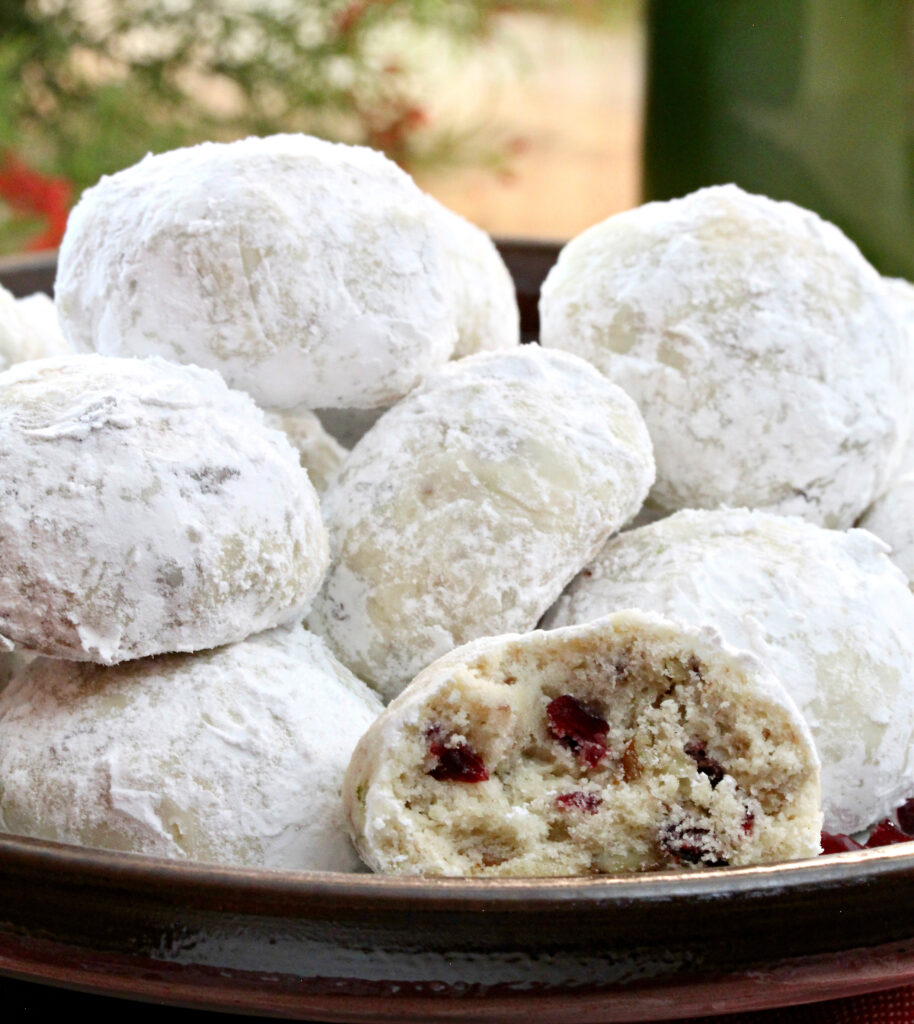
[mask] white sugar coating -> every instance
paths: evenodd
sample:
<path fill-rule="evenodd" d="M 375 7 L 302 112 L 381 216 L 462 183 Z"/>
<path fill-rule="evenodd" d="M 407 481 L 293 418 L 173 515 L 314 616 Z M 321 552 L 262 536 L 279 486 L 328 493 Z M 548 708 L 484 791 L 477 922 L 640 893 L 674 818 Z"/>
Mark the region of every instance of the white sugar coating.
<path fill-rule="evenodd" d="M 325 637 L 343 662 L 387 697 L 395 696 L 420 669 L 456 645 L 483 635 L 531 629 L 576 572 L 592 558 L 609 535 L 637 512 L 654 476 L 648 432 L 633 402 L 587 363 L 571 355 L 525 346 L 507 352 L 481 353 L 451 363 L 388 411 L 354 448 L 323 499 L 323 512 L 331 540 L 331 566 L 308 615 L 310 627 Z"/>
<path fill-rule="evenodd" d="M 48 295 L 37 293 L 17 300 L 7 289 L 0 286 L 0 371 L 19 362 L 64 354 L 73 350 L 64 337 L 59 323 L 53 301 Z"/>
<path fill-rule="evenodd" d="M 370 407 L 392 402 L 450 356 L 457 338 L 447 262 L 430 204 L 409 176 L 378 152 L 300 135 L 280 135 L 221 144 L 207 143 L 150 157 L 87 190 L 71 214 L 60 251 L 56 296 L 63 328 L 75 347 L 111 355 L 158 355 L 219 370 L 231 385 L 247 391 L 264 407 Z"/>
<path fill-rule="evenodd" d="M 902 278 L 883 278 L 891 308 L 906 333 L 910 352 L 914 355 L 914 284 Z M 907 440 L 901 454 L 900 463 L 897 473 L 902 474 L 914 472 L 914 406 L 908 406 Z"/>
<path fill-rule="evenodd" d="M 716 627 L 728 643 L 757 655 L 783 684 L 810 724 L 822 763 L 822 795 L 826 830 L 849 833 L 861 830 L 914 794 L 914 599 L 902 574 L 886 557 L 884 544 L 865 530 L 829 531 L 797 518 L 743 510 L 685 511 L 611 540 L 544 620 L 548 628 L 588 622 L 619 609 L 638 607 L 694 625 Z"/>
<path fill-rule="evenodd" d="M 329 655 L 319 639 L 299 627 L 275 629 L 218 650 L 134 661 L 111 667 L 38 659 L 0 695 L 0 828 L 7 832 L 79 845 L 199 861 L 273 869 L 358 870 L 358 860 L 347 838 L 339 794 L 343 775 L 356 741 L 382 709 L 375 695 Z"/>
<path fill-rule="evenodd" d="M 300 464 L 307 471 L 309 478 L 319 495 L 323 494 L 329 482 L 337 472 L 348 452 L 340 443 L 324 429 L 319 418 L 312 411 L 302 408 L 281 412 L 267 412 L 264 417 L 267 425 L 285 433 L 289 441 L 299 454 Z"/>
<path fill-rule="evenodd" d="M 643 411 L 657 454 L 657 479 L 650 500 L 662 509 L 744 506 L 803 516 L 823 526 L 848 527 L 885 487 L 906 429 L 907 407 L 914 382 L 910 347 L 890 310 L 880 277 L 839 229 L 795 205 L 748 194 L 730 185 L 704 189 L 683 199 L 653 203 L 609 218 L 568 243 L 544 283 L 540 303 L 542 344 L 582 354 L 629 393 Z"/>
<path fill-rule="evenodd" d="M 910 470 L 893 479 L 887 490 L 870 507 L 859 521 L 859 526 L 873 533 L 890 547 L 889 557 L 899 567 L 906 577 L 910 585 L 914 590 L 914 471 Z"/>
<path fill-rule="evenodd" d="M 451 268 L 454 299 L 457 319 L 458 339 L 452 358 L 459 358 L 481 351 L 509 349 L 520 344 L 520 318 L 514 283 L 505 263 L 488 234 L 471 222 L 429 197 L 440 217 L 443 242 Z"/>
<path fill-rule="evenodd" d="M 715 631 L 691 629 L 641 612 L 625 611 L 584 627 L 481 639 L 452 652 L 424 670 L 371 727 L 358 744 L 344 782 L 343 800 L 354 841 L 369 867 L 381 872 L 438 875 L 565 875 L 764 863 L 818 854 L 821 823 L 818 761 L 810 731 L 792 700 L 758 661 L 722 643 Z"/>
<path fill-rule="evenodd" d="M 317 495 L 285 436 L 265 426 L 262 413 L 247 395 L 230 390 L 216 372 L 162 361 L 74 355 L 19 364 L 0 376 L 0 635 L 43 654 L 108 664 L 152 654 L 214 647 L 300 617 L 320 582 L 329 556 Z"/>

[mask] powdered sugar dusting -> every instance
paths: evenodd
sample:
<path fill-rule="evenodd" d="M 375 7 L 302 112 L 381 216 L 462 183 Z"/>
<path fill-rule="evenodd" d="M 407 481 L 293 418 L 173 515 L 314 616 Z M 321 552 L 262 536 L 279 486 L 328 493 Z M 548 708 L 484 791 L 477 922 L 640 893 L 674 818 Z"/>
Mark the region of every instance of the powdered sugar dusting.
<path fill-rule="evenodd" d="M 308 472 L 309 478 L 319 495 L 323 493 L 331 479 L 336 475 L 348 452 L 333 436 L 326 431 L 315 413 L 303 408 L 282 412 L 266 412 L 265 421 L 270 427 L 282 431 L 299 454 L 301 466 Z"/>
<path fill-rule="evenodd" d="M 105 668 L 39 659 L 0 696 L 0 824 L 7 831 L 88 846 L 260 868 L 358 870 L 358 860 L 346 837 L 338 790 L 355 742 L 382 709 L 378 698 L 329 655 L 321 641 L 298 626 L 273 630 L 237 644 L 196 655 L 172 655 Z"/>
<path fill-rule="evenodd" d="M 650 500 L 663 509 L 744 505 L 801 515 L 825 526 L 848 527 L 885 486 L 906 428 L 908 396 L 912 386 L 912 352 L 888 306 L 880 277 L 839 230 L 802 208 L 724 186 L 701 190 L 681 200 L 651 204 L 612 217 L 569 242 L 544 284 L 540 303 L 543 344 L 568 349 L 592 361 L 635 399 L 645 416 L 656 450 L 657 480 Z"/>
<path fill-rule="evenodd" d="M 163 362 L 76 355 L 20 364 L 0 376 L 0 491 L 4 513 L 0 525 L 0 633 L 29 648 L 54 656 L 111 663 L 150 654 L 212 647 L 300 617 L 320 582 L 327 559 L 327 542 L 315 493 L 285 436 L 264 426 L 263 415 L 246 395 L 229 390 L 217 373 Z"/>
<path fill-rule="evenodd" d="M 309 622 L 357 674 L 391 697 L 422 667 L 449 649 L 476 636 L 532 628 L 569 579 L 597 552 L 604 539 L 637 511 L 654 475 L 649 439 L 638 411 L 624 393 L 578 358 L 529 346 L 509 352 L 478 354 L 448 365 L 386 413 L 355 447 L 323 500 L 331 540 L 332 560 L 325 585 L 312 606 Z"/>
<path fill-rule="evenodd" d="M 7 289 L 0 286 L 0 372 L 18 362 L 65 354 L 73 350 L 64 337 L 57 316 L 53 300 L 40 292 L 17 300 Z"/>
<path fill-rule="evenodd" d="M 65 332 L 77 349 L 113 355 L 158 355 L 219 370 L 232 385 L 248 391 L 265 407 L 370 407 L 394 401 L 450 356 L 457 338 L 448 266 L 430 204 L 409 177 L 381 154 L 365 148 L 334 144 L 301 135 L 282 135 L 223 144 L 208 143 L 149 157 L 86 191 L 71 215 L 60 252 L 56 297 Z"/>

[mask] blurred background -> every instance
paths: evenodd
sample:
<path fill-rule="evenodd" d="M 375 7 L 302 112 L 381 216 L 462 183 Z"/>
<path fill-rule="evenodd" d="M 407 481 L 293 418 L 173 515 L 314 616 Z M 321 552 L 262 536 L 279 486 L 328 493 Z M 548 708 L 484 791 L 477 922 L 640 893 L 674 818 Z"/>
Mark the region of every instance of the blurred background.
<path fill-rule="evenodd" d="M 884 273 L 914 277 L 914 0 L 450 0 L 3 0 L 0 4 L 0 254 L 55 247 L 60 239 L 70 205 L 101 175 L 133 163 L 146 154 L 197 141 L 292 130 L 380 148 L 412 173 L 423 188 L 495 235 L 562 240 L 644 198 L 668 198 L 714 182 L 735 180 L 746 188 L 801 202 L 842 225 Z"/>

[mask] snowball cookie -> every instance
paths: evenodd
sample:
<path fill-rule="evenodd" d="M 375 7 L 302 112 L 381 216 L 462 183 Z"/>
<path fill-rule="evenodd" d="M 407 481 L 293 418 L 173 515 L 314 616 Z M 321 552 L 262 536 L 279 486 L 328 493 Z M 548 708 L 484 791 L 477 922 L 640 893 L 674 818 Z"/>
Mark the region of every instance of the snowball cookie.
<path fill-rule="evenodd" d="M 398 403 L 358 443 L 324 496 L 323 510 L 331 541 L 331 563 L 324 586 L 312 605 L 308 622 L 354 672 L 387 697 L 395 696 L 421 668 L 457 645 L 480 636 L 531 629 L 576 572 L 595 555 L 606 538 L 637 511 L 654 477 L 650 442 L 642 418 L 628 396 L 575 356 L 525 346 L 507 352 L 481 353 L 450 364 Z"/>
<path fill-rule="evenodd" d="M 457 320 L 458 340 L 452 358 L 460 358 L 479 351 L 508 349 L 520 345 L 520 317 L 513 279 L 490 236 L 476 225 L 429 197 L 438 211 L 445 248 L 450 265 Z"/>
<path fill-rule="evenodd" d="M 651 502 L 665 510 L 743 505 L 798 515 L 829 527 L 849 527 L 886 485 L 904 429 L 913 374 L 905 337 L 890 311 L 880 277 L 839 229 L 795 205 L 748 194 L 731 185 L 704 189 L 678 201 L 653 203 L 612 217 L 569 242 L 543 285 L 540 307 L 542 344 L 568 349 L 590 360 L 633 397 L 645 415 L 657 457 L 657 480 Z"/>
<path fill-rule="evenodd" d="M 76 355 L 20 364 L 0 376 L 0 635 L 47 655 L 109 664 L 153 654 L 213 647 L 301 617 L 323 576 L 329 553 L 316 494 L 285 436 L 264 426 L 263 415 L 247 395 L 229 390 L 217 373 L 155 359 L 143 360 Z"/>
<path fill-rule="evenodd" d="M 866 531 L 831 532 L 799 519 L 743 510 L 721 511 L 686 511 L 611 540 L 544 621 L 547 627 L 587 622 L 619 609 L 639 607 L 694 625 L 713 625 L 731 645 L 757 655 L 786 688 L 810 723 L 822 763 L 822 794 L 826 830 L 850 834 L 885 816 L 914 792 L 914 599 L 901 573 L 887 559 L 884 545 Z"/>
<path fill-rule="evenodd" d="M 382 709 L 377 698 L 329 654 L 319 639 L 297 627 L 276 629 L 214 651 L 139 660 L 110 668 L 39 658 L 0 695 L 0 826 L 6 831 L 50 840 L 137 853 L 262 868 L 357 870 L 358 860 L 348 840 L 338 791 L 355 742 Z"/>
<path fill-rule="evenodd" d="M 73 351 L 61 331 L 53 301 L 50 297 L 40 292 L 17 300 L 10 291 L 0 286 L 0 372 L 19 362 L 64 354 Z"/>
<path fill-rule="evenodd" d="M 859 526 L 868 530 L 888 544 L 890 548 L 889 556 L 905 575 L 910 586 L 914 589 L 914 468 L 893 480 L 886 492 L 872 504 L 859 522 Z"/>
<path fill-rule="evenodd" d="M 289 441 L 299 454 L 300 464 L 307 471 L 309 478 L 319 495 L 325 491 L 328 483 L 338 470 L 348 453 L 324 428 L 314 412 L 301 408 L 283 412 L 267 412 L 264 417 L 267 425 L 285 433 Z"/>
<path fill-rule="evenodd" d="M 248 391 L 263 407 L 370 407 L 392 402 L 451 356 L 457 337 L 447 260 L 429 202 L 407 174 L 378 152 L 298 135 L 281 135 L 222 144 L 208 143 L 149 157 L 87 190 L 71 214 L 60 252 L 55 296 L 65 332 L 76 348 L 112 355 L 158 355 L 219 370 L 232 386 Z"/>
<path fill-rule="evenodd" d="M 714 631 L 690 629 L 640 612 L 623 612 L 587 626 L 483 639 L 465 646 L 429 666 L 371 727 L 357 746 L 342 789 L 353 838 L 364 860 L 376 871 L 436 875 L 559 875 L 754 864 L 817 855 L 821 823 L 818 760 L 808 727 L 787 693 L 756 660 L 722 644 Z"/>

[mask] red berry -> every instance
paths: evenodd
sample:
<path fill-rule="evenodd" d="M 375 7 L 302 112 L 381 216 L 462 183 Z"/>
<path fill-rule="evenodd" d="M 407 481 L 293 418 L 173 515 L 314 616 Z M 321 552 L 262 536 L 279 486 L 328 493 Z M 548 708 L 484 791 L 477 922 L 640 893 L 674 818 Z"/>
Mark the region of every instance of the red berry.
<path fill-rule="evenodd" d="M 902 831 L 889 819 L 883 819 L 876 826 L 865 844 L 865 848 L 873 848 L 912 841 L 912 836 Z"/>
<path fill-rule="evenodd" d="M 680 823 L 667 826 L 661 833 L 659 839 L 661 848 L 677 863 L 702 864 L 709 867 L 728 867 L 728 860 L 718 857 L 709 847 L 707 841 L 710 837 L 710 830 L 696 826 L 688 826 Z"/>
<path fill-rule="evenodd" d="M 725 770 L 719 762 L 707 755 L 705 741 L 690 741 L 684 748 L 686 754 L 696 762 L 698 772 L 708 777 L 712 788 L 716 787 L 723 779 L 725 775 Z"/>
<path fill-rule="evenodd" d="M 595 794 L 576 791 L 556 795 L 555 804 L 562 810 L 576 809 L 588 814 L 595 814 L 598 807 L 602 802 L 602 798 Z"/>
<path fill-rule="evenodd" d="M 914 836 L 914 798 L 910 798 L 896 810 L 896 815 L 900 828 L 910 836 Z"/>
<path fill-rule="evenodd" d="M 433 726 L 426 732 L 429 754 L 437 759 L 437 764 L 427 773 L 438 781 L 456 781 L 470 783 L 485 781 L 489 778 L 489 773 L 481 757 L 464 741 L 449 743 L 451 734 L 442 738 L 440 726 Z"/>
<path fill-rule="evenodd" d="M 607 754 L 606 738 L 609 730 L 608 723 L 574 697 L 566 694 L 551 701 L 547 707 L 548 731 L 564 746 L 571 750 L 578 759 L 590 767 L 596 766 Z"/>
<path fill-rule="evenodd" d="M 844 834 L 833 834 L 822 831 L 821 836 L 822 854 L 832 854 L 863 849 L 863 846 L 849 836 Z"/>

